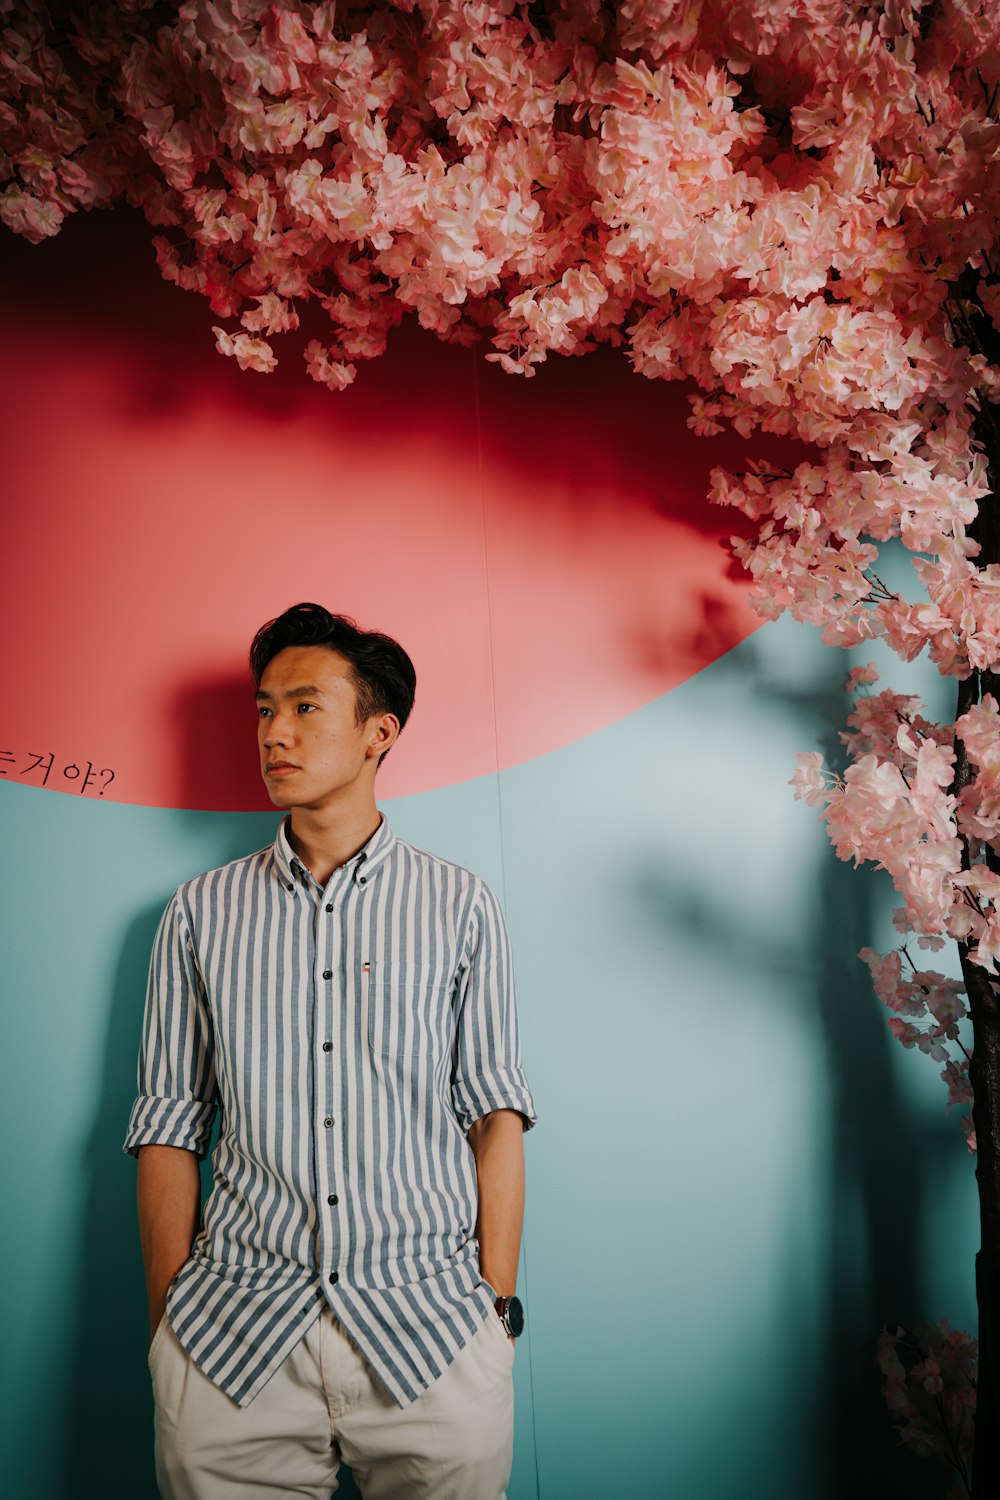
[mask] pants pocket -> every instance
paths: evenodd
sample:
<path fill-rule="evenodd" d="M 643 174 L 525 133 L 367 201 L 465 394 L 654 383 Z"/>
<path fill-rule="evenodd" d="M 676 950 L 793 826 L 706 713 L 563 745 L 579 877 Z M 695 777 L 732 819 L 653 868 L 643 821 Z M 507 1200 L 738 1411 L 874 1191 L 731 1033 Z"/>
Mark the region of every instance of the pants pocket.
<path fill-rule="evenodd" d="M 161 1341 L 167 1326 L 167 1316 L 165 1310 L 154 1333 L 149 1349 L 147 1359 L 147 1363 L 151 1365 L 155 1353 Z"/>
<path fill-rule="evenodd" d="M 512 1362 L 515 1350 L 515 1342 L 510 1339 L 495 1309 L 488 1312 L 487 1321 L 495 1324 L 494 1336 L 501 1340 L 505 1352 Z"/>

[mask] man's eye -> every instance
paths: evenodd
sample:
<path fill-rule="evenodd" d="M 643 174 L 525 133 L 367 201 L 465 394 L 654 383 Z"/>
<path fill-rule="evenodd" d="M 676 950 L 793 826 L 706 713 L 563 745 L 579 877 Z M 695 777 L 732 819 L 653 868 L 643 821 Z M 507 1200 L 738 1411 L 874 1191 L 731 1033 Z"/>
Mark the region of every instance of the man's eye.
<path fill-rule="evenodd" d="M 316 705 L 305 703 L 300 703 L 298 706 L 299 710 L 306 708 L 311 709 L 315 709 Z"/>
<path fill-rule="evenodd" d="M 262 706 L 258 706 L 258 711 L 259 717 L 263 717 L 267 715 L 270 711 L 266 706 L 260 705 Z"/>

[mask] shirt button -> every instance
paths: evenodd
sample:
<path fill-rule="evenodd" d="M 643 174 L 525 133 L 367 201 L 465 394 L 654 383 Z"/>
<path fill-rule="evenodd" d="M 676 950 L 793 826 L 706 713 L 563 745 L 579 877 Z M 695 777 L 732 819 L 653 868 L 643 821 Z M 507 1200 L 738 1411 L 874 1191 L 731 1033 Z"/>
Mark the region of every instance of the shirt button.
<path fill-rule="evenodd" d="M 333 1117 L 326 1117 L 324 1121 L 324 1125 L 328 1128 L 332 1127 L 334 1123 Z"/>
<path fill-rule="evenodd" d="M 338 1202 L 338 1196 L 334 1194 L 329 1195 L 327 1200 L 328 1204 L 332 1205 L 336 1205 Z"/>
<path fill-rule="evenodd" d="M 362 885 L 366 883 L 366 877 L 362 875 L 358 877 L 358 883 Z"/>
<path fill-rule="evenodd" d="M 326 981 L 332 977 L 332 970 L 325 969 L 322 976 Z"/>
<path fill-rule="evenodd" d="M 336 1271 L 334 1271 L 329 1274 L 329 1278 L 330 1283 L 336 1283 L 339 1278 L 339 1273 Z"/>
<path fill-rule="evenodd" d="M 327 1052 L 331 1051 L 334 1044 L 330 1041 L 325 1041 L 323 1044 L 323 1050 Z"/>
<path fill-rule="evenodd" d="M 327 903 L 324 909 L 328 912 L 333 912 L 333 903 Z"/>

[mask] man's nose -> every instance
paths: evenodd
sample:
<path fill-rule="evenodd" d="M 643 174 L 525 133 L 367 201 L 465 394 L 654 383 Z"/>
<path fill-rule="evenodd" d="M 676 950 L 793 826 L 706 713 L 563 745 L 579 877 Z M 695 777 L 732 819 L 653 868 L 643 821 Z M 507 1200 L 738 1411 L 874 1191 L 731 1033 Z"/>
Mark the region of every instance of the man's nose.
<path fill-rule="evenodd" d="M 276 713 L 267 721 L 267 726 L 263 741 L 264 747 L 269 748 L 278 744 L 287 744 L 292 735 L 292 722 L 289 716 Z"/>

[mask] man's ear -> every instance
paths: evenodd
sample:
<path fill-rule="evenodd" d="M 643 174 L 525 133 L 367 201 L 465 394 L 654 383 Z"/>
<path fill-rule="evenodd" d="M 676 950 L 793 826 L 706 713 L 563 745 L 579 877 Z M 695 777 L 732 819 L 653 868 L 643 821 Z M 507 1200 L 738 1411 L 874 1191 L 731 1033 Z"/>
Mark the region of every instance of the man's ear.
<path fill-rule="evenodd" d="M 385 713 L 377 718 L 372 724 L 369 736 L 369 753 L 379 757 L 379 762 L 398 737 L 400 730 L 399 718 L 390 713 Z"/>

